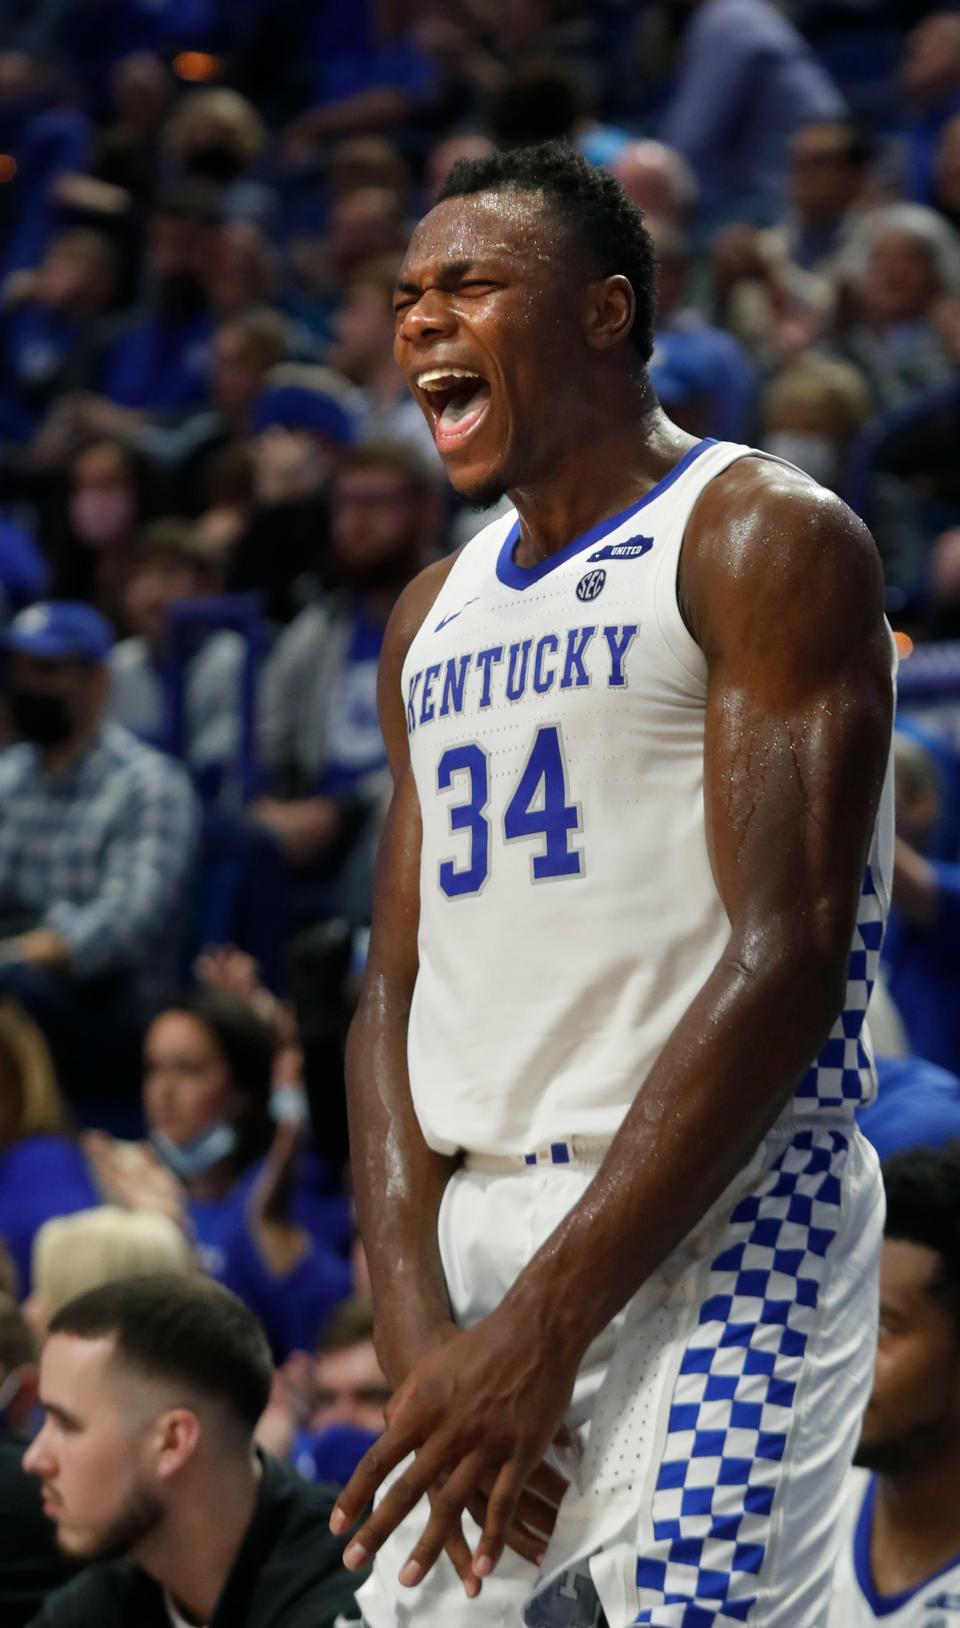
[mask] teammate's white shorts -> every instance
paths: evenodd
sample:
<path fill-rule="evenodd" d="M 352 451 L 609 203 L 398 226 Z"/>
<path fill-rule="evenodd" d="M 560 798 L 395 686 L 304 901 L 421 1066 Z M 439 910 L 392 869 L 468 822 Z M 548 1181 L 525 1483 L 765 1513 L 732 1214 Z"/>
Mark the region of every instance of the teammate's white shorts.
<path fill-rule="evenodd" d="M 883 1223 L 882 1188 L 875 1154 L 849 1120 L 821 1118 L 779 1123 L 712 1211 L 585 1354 L 568 1420 L 579 1448 L 561 1467 L 572 1478 L 541 1573 L 508 1550 L 476 1601 L 468 1601 L 446 1555 L 416 1590 L 401 1588 L 396 1576 L 429 1517 L 424 1502 L 385 1544 L 359 1597 L 368 1628 L 521 1628 L 594 1628 L 605 1621 L 612 1628 L 641 1624 L 665 1628 L 817 1628 L 825 1618 L 844 1480 L 870 1387 L 876 1335 L 877 1266 Z M 441 1253 L 456 1319 L 468 1327 L 499 1303 L 512 1281 L 588 1184 L 597 1165 L 576 1157 L 572 1162 L 502 1170 L 465 1167 L 449 1183 L 438 1221 Z M 465 1516 L 465 1533 L 473 1546 L 478 1530 Z"/>

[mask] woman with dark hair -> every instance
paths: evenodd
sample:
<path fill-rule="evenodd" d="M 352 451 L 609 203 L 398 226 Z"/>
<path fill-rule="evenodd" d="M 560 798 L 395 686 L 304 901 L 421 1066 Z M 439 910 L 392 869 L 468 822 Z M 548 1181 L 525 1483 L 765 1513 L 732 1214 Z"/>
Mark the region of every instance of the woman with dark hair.
<path fill-rule="evenodd" d="M 65 488 L 59 501 L 50 509 L 42 529 L 52 571 L 52 598 L 89 600 L 118 626 L 122 625 L 122 592 L 137 537 L 151 510 L 151 474 L 146 460 L 120 436 L 98 435 L 82 442 L 72 453 L 65 467 Z"/>
<path fill-rule="evenodd" d="M 297 1126 L 273 1121 L 270 1111 L 275 1050 L 271 1029 L 244 1000 L 224 989 L 202 988 L 162 1011 L 150 1025 L 145 1039 L 143 1102 L 150 1145 L 124 1144 L 96 1132 L 85 1139 L 98 1178 L 110 1197 L 132 1208 L 160 1209 L 178 1219 L 193 1240 L 203 1269 L 239 1294 L 260 1315 L 278 1359 L 295 1349 L 311 1349 L 323 1317 L 351 1290 L 351 1271 L 341 1250 L 349 1248 L 349 1217 L 345 1200 L 328 1192 L 320 1162 L 304 1155 L 296 1176 Z"/>

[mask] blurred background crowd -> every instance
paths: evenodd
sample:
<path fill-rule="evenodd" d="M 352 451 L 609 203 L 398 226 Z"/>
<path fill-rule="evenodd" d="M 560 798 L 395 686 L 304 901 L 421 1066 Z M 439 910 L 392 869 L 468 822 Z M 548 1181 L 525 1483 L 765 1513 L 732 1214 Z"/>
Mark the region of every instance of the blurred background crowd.
<path fill-rule="evenodd" d="M 390 610 L 411 576 L 484 523 L 458 505 L 392 359 L 392 293 L 408 236 L 457 158 L 558 137 L 613 171 L 645 214 L 662 266 L 652 381 L 666 410 L 691 433 L 748 442 L 791 461 L 846 498 L 877 536 L 901 656 L 896 897 L 874 1023 L 882 1087 L 863 1124 L 884 1154 L 960 1135 L 960 9 L 894 0 L 223 0 L 0 0 L 0 1208 L 9 1338 L 0 1314 L 0 1401 L 19 1428 L 31 1416 L 27 1353 L 50 1317 L 77 1290 L 138 1267 L 208 1271 L 256 1310 L 280 1366 L 263 1439 L 307 1474 L 342 1480 L 378 1427 L 385 1399 L 350 1206 L 341 1052 L 369 927 L 372 858 L 387 780 L 375 704 L 376 663 Z"/>

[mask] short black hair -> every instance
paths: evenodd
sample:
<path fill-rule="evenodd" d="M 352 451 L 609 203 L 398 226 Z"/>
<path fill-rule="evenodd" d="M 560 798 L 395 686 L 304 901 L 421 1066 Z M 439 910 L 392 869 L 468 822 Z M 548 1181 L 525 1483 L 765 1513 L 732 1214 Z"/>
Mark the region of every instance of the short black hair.
<path fill-rule="evenodd" d="M 201 1275 L 188 1276 L 172 1273 L 154 1273 L 118 1279 L 78 1295 L 61 1307 L 51 1320 L 49 1332 L 91 1340 L 113 1336 L 120 1363 L 146 1378 L 168 1380 L 206 1399 L 223 1404 L 247 1436 L 251 1436 L 270 1396 L 274 1368 L 266 1337 L 258 1320 L 236 1295 Z"/>
<path fill-rule="evenodd" d="M 950 1310 L 960 1334 L 960 1142 L 954 1142 L 938 1149 L 919 1147 L 897 1155 L 884 1163 L 883 1172 L 887 1206 L 885 1236 L 927 1247 L 939 1256 L 941 1263 L 931 1285 L 931 1292 Z"/>
<path fill-rule="evenodd" d="M 500 192 L 511 188 L 543 194 L 561 225 L 571 233 L 595 261 L 602 276 L 624 275 L 633 287 L 637 315 L 629 338 L 645 363 L 652 353 L 656 303 L 656 256 L 653 242 L 643 223 L 643 214 L 632 202 L 618 180 L 603 169 L 592 166 L 565 141 L 552 141 L 471 160 L 459 160 L 452 168 L 440 192 L 437 202 L 483 192 Z"/>

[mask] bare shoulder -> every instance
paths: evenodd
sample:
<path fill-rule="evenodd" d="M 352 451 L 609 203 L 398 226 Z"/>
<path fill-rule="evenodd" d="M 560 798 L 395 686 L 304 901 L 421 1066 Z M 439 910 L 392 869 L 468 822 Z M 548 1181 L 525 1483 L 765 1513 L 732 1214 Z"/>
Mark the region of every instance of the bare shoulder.
<path fill-rule="evenodd" d="M 759 645 L 794 634 L 804 643 L 815 636 L 821 647 L 834 636 L 847 643 L 860 637 L 883 636 L 883 574 L 875 544 L 867 527 L 840 498 L 797 470 L 760 456 L 741 459 L 709 484 L 694 507 L 684 541 L 679 588 L 683 615 L 706 654 L 745 636 Z"/>
<path fill-rule="evenodd" d="M 399 662 L 401 669 L 409 647 L 426 618 L 462 551 L 458 551 L 428 565 L 409 583 L 400 596 L 391 614 L 384 641 L 382 665 Z"/>

